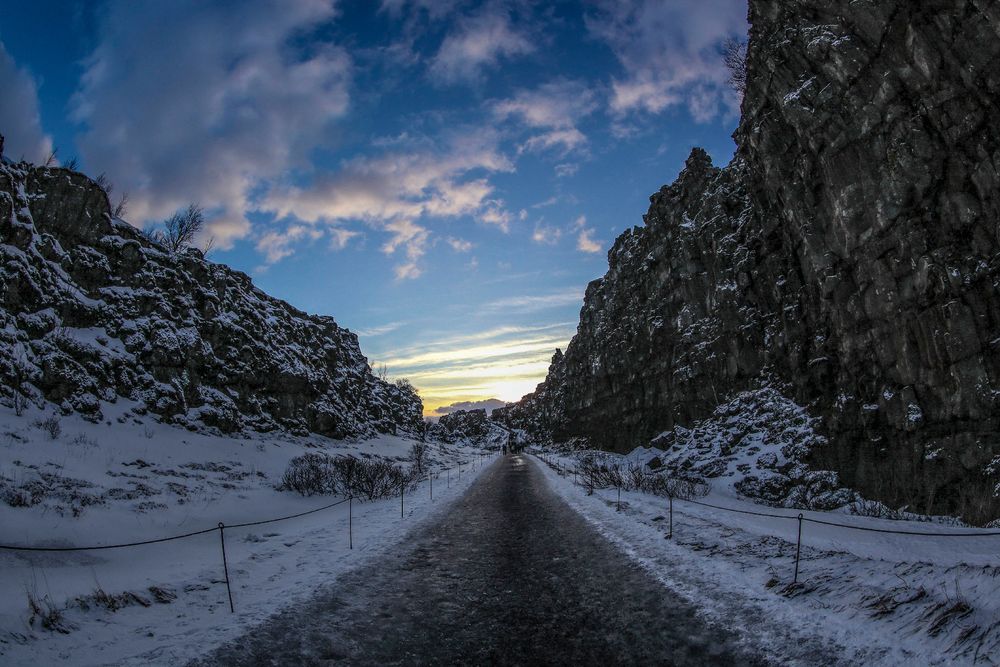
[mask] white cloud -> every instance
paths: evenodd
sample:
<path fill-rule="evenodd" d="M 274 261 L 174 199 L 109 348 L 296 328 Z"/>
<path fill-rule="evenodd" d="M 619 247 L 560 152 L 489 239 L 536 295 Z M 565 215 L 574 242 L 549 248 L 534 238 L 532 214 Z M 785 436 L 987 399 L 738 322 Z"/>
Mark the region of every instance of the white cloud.
<path fill-rule="evenodd" d="M 516 118 L 527 127 L 543 131 L 532 136 L 522 144 L 521 151 L 543 151 L 553 149 L 563 155 L 586 146 L 587 138 L 577 127 L 577 121 L 593 112 L 597 107 L 593 91 L 580 82 L 557 80 L 543 85 L 533 90 L 522 90 L 512 98 L 498 102 L 493 107 L 494 115 L 501 119 Z"/>
<path fill-rule="evenodd" d="M 438 19 L 450 13 L 460 4 L 460 0 L 382 0 L 381 5 L 381 10 L 387 12 L 393 17 L 397 17 L 403 13 L 404 8 L 410 7 L 415 10 L 420 10 L 424 11 L 433 19 Z"/>
<path fill-rule="evenodd" d="M 594 230 L 587 228 L 580 230 L 577 241 L 577 249 L 586 253 L 599 253 L 602 249 L 601 244 L 592 238 Z"/>
<path fill-rule="evenodd" d="M 452 83 L 464 81 L 474 81 L 480 78 L 484 69 L 498 65 L 501 58 L 509 58 L 534 52 L 535 48 L 528 36 L 513 26 L 508 12 L 503 8 L 489 7 L 476 14 L 459 19 L 452 30 L 443 41 L 431 64 L 430 71 L 433 78 L 444 83 Z"/>
<path fill-rule="evenodd" d="M 463 253 L 471 251 L 473 244 L 469 241 L 462 239 L 453 237 L 449 237 L 445 240 L 451 248 L 456 252 Z"/>
<path fill-rule="evenodd" d="M 366 337 L 378 337 L 392 332 L 397 330 L 406 324 L 406 322 L 391 322 L 386 324 L 355 330 L 355 331 L 359 336 Z"/>
<path fill-rule="evenodd" d="M 540 222 L 535 225 L 532 237 L 534 242 L 546 245 L 555 245 L 562 236 L 562 230 L 557 227 L 551 226 L 545 226 Z"/>
<path fill-rule="evenodd" d="M 581 303 L 583 298 L 583 290 L 573 287 L 541 295 L 527 295 L 506 297 L 484 304 L 482 310 L 487 313 L 506 312 L 521 314 L 530 313 Z"/>
<path fill-rule="evenodd" d="M 291 225 L 281 231 L 269 231 L 259 238 L 256 245 L 257 250 L 263 254 L 267 264 L 273 264 L 292 254 L 291 244 L 304 239 L 316 240 L 322 237 L 323 232 L 310 226 L 302 225 Z"/>
<path fill-rule="evenodd" d="M 531 208 L 535 209 L 540 208 L 551 206 L 557 204 L 560 200 L 560 196 L 552 196 L 545 200 L 536 203 L 531 205 Z"/>
<path fill-rule="evenodd" d="M 43 131 L 38 107 L 37 86 L 31 75 L 25 70 L 18 67 L 0 41 L 0 95 L 2 99 L 0 106 L 0 131 L 5 137 L 4 155 L 13 160 L 18 160 L 23 156 L 26 161 L 37 163 L 43 163 L 52 151 L 52 142 L 50 137 Z"/>
<path fill-rule="evenodd" d="M 422 144 L 373 157 L 361 157 L 345 162 L 338 171 L 320 175 L 308 186 L 286 186 L 273 188 L 261 201 L 260 208 L 283 218 L 338 225 L 345 221 L 358 220 L 389 233 L 390 237 L 381 247 L 386 254 L 394 254 L 402 247 L 406 260 L 395 268 L 397 279 L 417 278 L 422 272 L 419 261 L 426 251 L 432 232 L 421 220 L 470 215 L 487 224 L 495 225 L 506 231 L 511 218 L 500 200 L 490 199 L 494 189 L 486 179 L 475 176 L 477 172 L 493 173 L 511 171 L 514 165 L 497 150 L 494 138 L 479 132 L 456 135 L 445 141 L 444 150 L 435 151 Z"/>
<path fill-rule="evenodd" d="M 330 248 L 337 250 L 343 250 L 351 239 L 360 235 L 359 231 L 345 229 L 340 227 L 333 227 L 328 230 L 330 238 Z"/>
<path fill-rule="evenodd" d="M 561 178 L 575 175 L 579 169 L 579 164 L 573 163 L 563 163 L 555 166 L 554 170 L 557 177 Z"/>
<path fill-rule="evenodd" d="M 510 212 L 503 208 L 503 202 L 500 200 L 492 200 L 490 204 L 478 217 L 479 221 L 486 224 L 495 225 L 504 232 L 509 232 L 512 216 Z"/>
<path fill-rule="evenodd" d="M 293 38 L 336 16 L 330 0 L 298 0 L 213 4 L 184 0 L 168 3 L 140 3 L 112 0 L 104 11 L 97 46 L 86 62 L 81 85 L 74 100 L 75 118 L 85 125 L 78 142 L 87 167 L 94 172 L 106 172 L 120 190 L 129 192 L 131 216 L 136 223 L 162 218 L 193 200 L 218 213 L 209 223 L 209 231 L 223 248 L 251 232 L 247 213 L 255 208 L 250 194 L 286 172 L 308 166 L 308 153 L 325 143 L 326 130 L 348 110 L 351 61 L 344 50 L 329 44 L 306 50 L 294 48 Z"/>
<path fill-rule="evenodd" d="M 587 27 L 592 34 L 608 43 L 623 67 L 624 75 L 612 80 L 611 111 L 620 116 L 639 111 L 655 114 L 677 105 L 686 105 L 695 120 L 705 122 L 717 117 L 720 111 L 738 107 L 738 97 L 727 86 L 727 73 L 718 47 L 727 37 L 746 35 L 747 0 L 597 0 L 598 12 L 587 17 Z M 618 131 L 627 131 L 628 125 L 622 124 Z"/>

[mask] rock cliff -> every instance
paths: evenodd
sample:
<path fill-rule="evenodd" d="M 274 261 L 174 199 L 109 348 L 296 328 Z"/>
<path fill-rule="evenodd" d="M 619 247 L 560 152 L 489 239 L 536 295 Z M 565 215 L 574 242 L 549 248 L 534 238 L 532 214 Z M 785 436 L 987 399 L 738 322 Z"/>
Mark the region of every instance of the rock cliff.
<path fill-rule="evenodd" d="M 373 375 L 353 333 L 337 325 L 332 318 L 308 315 L 254 287 L 249 276 L 204 259 L 196 249 L 173 254 L 126 223 L 112 218 L 106 193 L 88 177 L 70 170 L 4 162 L 0 167 L 0 399 L 8 405 L 53 402 L 63 411 L 77 411 L 94 420 L 102 419 L 102 403 L 126 399 L 136 402 L 135 412 L 152 412 L 167 421 L 197 428 L 205 426 L 227 432 L 282 429 L 302 435 L 311 432 L 338 438 L 388 432 L 421 432 L 422 402 L 411 389 L 384 382 Z"/>
<path fill-rule="evenodd" d="M 608 275 L 588 286 L 577 334 L 564 353 L 557 352 L 544 384 L 506 413 L 513 421 L 558 441 L 580 436 L 603 448 L 625 451 L 662 433 L 712 417 L 715 408 L 742 390 L 776 390 L 817 417 L 822 444 L 809 453 L 813 466 L 837 471 L 841 482 L 870 496 L 917 511 L 954 513 L 980 523 L 1000 515 L 1000 127 L 1000 9 L 986 0 L 923 2 L 856 0 L 751 0 L 748 76 L 734 160 L 719 170 L 702 150 L 694 149 L 677 181 L 654 194 L 643 226 L 626 231 L 610 249 Z"/>

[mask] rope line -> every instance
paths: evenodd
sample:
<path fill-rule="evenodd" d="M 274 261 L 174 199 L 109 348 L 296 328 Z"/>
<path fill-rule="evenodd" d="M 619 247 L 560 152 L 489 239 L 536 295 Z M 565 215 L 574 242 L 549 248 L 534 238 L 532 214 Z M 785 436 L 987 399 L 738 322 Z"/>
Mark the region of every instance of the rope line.
<path fill-rule="evenodd" d="M 987 537 L 1000 536 L 1000 531 L 966 532 L 949 533 L 885 529 L 830 522 L 806 517 L 802 517 L 802 521 L 839 528 L 876 533 L 932 537 Z M 798 516 L 775 514 L 738 509 L 719 506 L 694 500 L 677 497 L 678 500 L 718 510 L 769 518 L 798 520 Z"/>
<path fill-rule="evenodd" d="M 349 501 L 354 496 L 349 497 L 322 507 L 307 511 L 295 514 L 277 518 L 265 520 L 235 524 L 227 524 L 224 528 L 240 528 L 268 524 L 300 517 L 319 512 L 340 505 Z"/>
<path fill-rule="evenodd" d="M 819 524 L 861 531 L 892 534 L 896 534 L 916 536 L 953 537 L 977 537 L 1000 536 L 1000 531 L 978 532 L 942 533 L 883 529 L 835 523 L 803 517 L 803 521 Z"/>
<path fill-rule="evenodd" d="M 0 550 L 17 551 L 48 552 L 64 552 L 102 550 L 140 546 L 178 540 L 219 531 L 218 527 L 205 529 L 168 537 L 120 544 L 73 547 L 36 547 L 5 545 L 0 544 Z M 325 510 L 347 502 L 351 498 L 347 498 L 319 508 L 291 515 L 260 521 L 226 525 L 225 528 L 239 528 L 278 522 L 311 514 Z"/>
<path fill-rule="evenodd" d="M 130 547 L 172 541 L 209 533 L 215 532 L 219 529 L 216 527 L 174 536 L 143 541 L 121 544 L 78 547 L 33 547 L 6 545 L 0 545 L 0 550 L 26 551 L 59 552 L 98 550 L 112 549 Z"/>
<path fill-rule="evenodd" d="M 120 544 L 72 547 L 38 547 L 20 546 L 0 544 L 0 550 L 15 551 L 44 552 L 66 552 L 116 549 L 168 542 L 210 533 L 220 529 L 215 527 L 173 536 L 141 541 Z M 335 507 L 349 501 L 353 496 L 332 503 L 315 509 L 281 517 L 257 521 L 225 525 L 224 528 L 241 528 L 269 524 L 309 515 Z M 460 467 L 461 466 L 454 466 L 438 471 L 438 474 Z"/>
<path fill-rule="evenodd" d="M 797 520 L 797 516 L 782 515 L 730 508 L 710 504 L 688 499 L 678 498 L 683 501 L 719 510 L 751 515 L 771 518 L 775 518 Z"/>

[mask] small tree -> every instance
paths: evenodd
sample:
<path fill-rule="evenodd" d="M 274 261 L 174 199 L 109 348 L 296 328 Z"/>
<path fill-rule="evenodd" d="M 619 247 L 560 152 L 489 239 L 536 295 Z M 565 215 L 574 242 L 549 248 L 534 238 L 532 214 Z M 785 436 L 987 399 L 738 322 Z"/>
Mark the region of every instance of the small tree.
<path fill-rule="evenodd" d="M 729 72 L 729 77 L 728 82 L 731 87 L 742 94 L 746 91 L 747 75 L 747 42 L 738 40 L 734 38 L 728 38 L 723 45 L 723 56 L 724 62 Z"/>
<path fill-rule="evenodd" d="M 417 393 L 416 389 L 409 379 L 405 378 L 398 378 L 394 381 L 394 385 L 398 388 L 406 392 L 413 394 Z"/>
<path fill-rule="evenodd" d="M 175 254 L 192 245 L 195 239 L 204 228 L 204 211 L 200 205 L 192 203 L 183 210 L 176 213 L 164 222 L 162 229 L 146 230 L 142 232 L 145 237 L 153 242 L 166 246 L 169 251 Z M 124 202 L 127 204 L 127 197 Z"/>
<path fill-rule="evenodd" d="M 126 213 L 129 199 L 127 193 L 123 191 L 112 211 L 112 217 L 121 219 Z"/>
<path fill-rule="evenodd" d="M 175 214 L 164 223 L 163 242 L 172 253 L 176 253 L 192 245 L 195 239 L 204 227 L 204 212 L 200 205 L 192 203 L 184 210 Z"/>
<path fill-rule="evenodd" d="M 101 173 L 95 180 L 95 182 L 105 193 L 110 198 L 114 190 L 114 186 L 109 177 L 105 173 Z"/>

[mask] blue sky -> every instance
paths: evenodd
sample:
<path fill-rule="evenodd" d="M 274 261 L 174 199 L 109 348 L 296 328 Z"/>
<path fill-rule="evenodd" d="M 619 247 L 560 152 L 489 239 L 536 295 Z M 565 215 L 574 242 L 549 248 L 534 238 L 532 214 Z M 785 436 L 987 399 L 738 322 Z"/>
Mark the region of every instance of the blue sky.
<path fill-rule="evenodd" d="M 727 37 L 745 37 L 746 0 L 614 0 L 587 2 L 465 2 L 458 0 L 175 2 L 11 0 L 0 16 L 0 131 L 6 136 L 8 157 L 40 161 L 55 146 L 62 161 L 74 157 L 92 177 L 104 172 L 131 199 L 125 219 L 138 226 L 154 224 L 190 202 L 199 202 L 209 214 L 214 259 L 247 272 L 262 289 L 312 313 L 328 314 L 360 335 L 363 351 L 393 377 L 409 377 L 422 392 L 428 412 L 451 402 L 519 398 L 543 378 L 551 354 L 574 334 L 585 285 L 606 272 L 606 253 L 617 234 L 640 223 L 651 193 L 675 178 L 692 146 L 704 146 L 719 164 L 730 160 L 739 101 L 727 85 L 719 47 Z"/>

